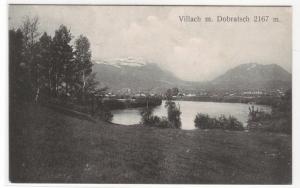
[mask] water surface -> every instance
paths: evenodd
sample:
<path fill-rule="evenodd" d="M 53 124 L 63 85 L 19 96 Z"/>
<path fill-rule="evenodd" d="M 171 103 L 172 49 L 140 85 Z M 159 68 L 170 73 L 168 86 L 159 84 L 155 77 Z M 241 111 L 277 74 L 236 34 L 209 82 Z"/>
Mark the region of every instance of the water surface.
<path fill-rule="evenodd" d="M 182 129 L 188 130 L 195 129 L 194 123 L 194 119 L 197 113 L 202 113 L 207 114 L 212 117 L 217 117 L 224 114 L 227 118 L 230 115 L 234 116 L 246 126 L 247 124 L 249 108 L 250 104 L 234 103 L 229 103 L 209 102 L 187 101 L 175 101 L 176 104 L 180 106 L 181 114 Z M 114 115 L 112 121 L 113 123 L 125 125 L 132 125 L 140 123 L 141 119 L 140 112 L 141 108 L 133 108 L 135 109 L 130 109 L 116 110 L 112 111 L 113 115 Z M 167 111 L 165 107 L 165 101 L 163 101 L 162 105 L 158 106 L 154 108 L 153 114 L 160 117 L 164 116 L 167 117 Z M 271 108 L 267 106 L 261 105 L 253 105 L 257 108 L 264 111 L 269 113 L 271 112 Z"/>

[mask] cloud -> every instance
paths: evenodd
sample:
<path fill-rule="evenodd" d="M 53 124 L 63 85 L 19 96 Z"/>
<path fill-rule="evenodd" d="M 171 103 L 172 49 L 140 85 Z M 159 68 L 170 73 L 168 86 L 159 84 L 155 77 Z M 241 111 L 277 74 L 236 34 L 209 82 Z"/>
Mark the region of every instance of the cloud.
<path fill-rule="evenodd" d="M 32 16 L 37 15 L 40 19 L 40 29 L 53 35 L 55 30 L 61 24 L 68 26 L 75 37 L 83 34 L 87 36 L 91 42 L 93 59 L 134 58 L 154 62 L 169 70 L 182 79 L 197 81 L 210 80 L 231 68 L 242 63 L 255 62 L 263 64 L 275 63 L 283 66 L 286 70 L 291 71 L 291 55 L 292 51 L 291 38 L 291 10 L 286 7 L 225 7 L 157 6 L 49 6 L 11 5 L 9 14 L 10 18 L 10 27 L 17 27 L 21 22 L 23 16 L 27 15 Z M 209 16 L 213 18 L 219 15 L 223 16 L 238 15 L 242 16 L 267 15 L 280 18 L 280 23 L 253 23 L 249 24 L 223 23 L 181 23 L 178 17 L 184 15 L 205 17 Z"/>

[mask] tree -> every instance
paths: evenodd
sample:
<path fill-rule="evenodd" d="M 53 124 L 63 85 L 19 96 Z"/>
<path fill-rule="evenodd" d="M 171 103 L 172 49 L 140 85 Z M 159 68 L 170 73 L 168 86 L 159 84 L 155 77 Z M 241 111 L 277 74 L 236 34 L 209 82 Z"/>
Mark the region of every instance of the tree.
<path fill-rule="evenodd" d="M 172 98 L 173 94 L 172 89 L 168 89 L 165 95 L 167 100 L 165 103 L 165 107 L 167 108 L 168 114 L 168 121 L 171 123 L 172 127 L 176 128 L 180 128 L 181 126 L 181 120 L 180 116 L 181 114 L 180 107 L 177 107 L 177 106 L 173 100 L 172 102 Z"/>
<path fill-rule="evenodd" d="M 166 105 L 168 113 L 168 119 L 172 126 L 172 127 L 177 128 L 181 128 L 181 120 L 180 116 L 181 114 L 180 107 L 176 107 L 178 106 L 174 103 L 176 102 L 170 101 L 166 101 Z"/>
<path fill-rule="evenodd" d="M 37 16 L 31 19 L 30 17 L 25 17 L 22 24 L 21 29 L 23 36 L 24 57 L 24 68 L 29 72 L 30 78 L 31 87 L 27 88 L 27 90 L 34 90 L 31 92 L 35 92 L 35 97 L 39 91 L 38 83 L 39 81 L 39 69 L 37 57 L 37 51 L 38 49 L 36 43 L 37 45 L 38 37 L 41 35 L 38 31 L 39 20 Z"/>
<path fill-rule="evenodd" d="M 85 101 L 85 97 L 87 90 L 87 79 L 92 71 L 92 67 L 93 65 L 91 59 L 90 43 L 87 37 L 81 35 L 76 39 L 75 44 L 75 61 L 77 68 L 77 75 L 78 75 L 81 87 L 81 98 L 83 102 Z"/>
<path fill-rule="evenodd" d="M 167 90 L 165 94 L 166 98 L 166 100 L 172 100 L 173 98 L 173 96 L 177 96 L 179 93 L 179 89 L 177 87 L 173 87 L 175 88 L 169 89 Z"/>
<path fill-rule="evenodd" d="M 108 89 L 107 87 L 103 88 L 97 88 L 98 84 L 99 86 L 99 81 L 96 80 L 96 74 L 98 74 L 94 72 L 92 73 L 86 77 L 85 78 L 85 90 L 86 94 L 92 94 L 96 93 L 99 94 L 99 91 L 104 92 Z"/>
<path fill-rule="evenodd" d="M 173 96 L 177 96 L 179 93 L 179 89 L 177 87 L 173 87 L 175 88 L 172 88 L 172 94 Z"/>
<path fill-rule="evenodd" d="M 166 93 L 165 94 L 166 100 L 168 101 L 172 100 L 173 92 L 172 94 L 172 89 L 167 89 Z"/>
<path fill-rule="evenodd" d="M 142 118 L 141 119 L 141 123 L 145 125 L 151 125 L 152 121 L 151 123 L 151 119 L 153 112 L 153 108 L 147 108 L 149 107 L 141 109 L 140 114 Z"/>
<path fill-rule="evenodd" d="M 34 46 L 37 41 L 40 34 L 38 31 L 39 19 L 38 17 L 31 18 L 27 16 L 23 21 L 21 28 L 23 35 L 23 39 L 25 48 L 30 51 Z"/>
<path fill-rule="evenodd" d="M 75 65 L 73 57 L 73 50 L 71 45 L 69 44 L 72 38 L 72 36 L 69 30 L 63 25 L 61 25 L 58 30 L 55 31 L 55 36 L 53 37 L 52 50 L 52 55 L 54 64 L 53 65 L 53 78 L 52 82 L 54 87 L 54 92 L 55 96 L 57 96 L 60 90 L 60 93 L 68 95 L 69 93 L 69 87 L 73 80 L 75 80 L 75 73 L 74 75 L 75 69 Z"/>
<path fill-rule="evenodd" d="M 49 96 L 51 96 L 53 85 L 52 86 L 53 68 L 53 61 L 51 48 L 52 46 L 52 39 L 45 31 L 44 33 L 39 40 L 38 45 L 39 50 L 38 54 L 38 58 L 39 64 L 38 63 L 40 75 L 38 81 L 38 87 L 41 88 L 45 88 L 47 91 Z"/>
<path fill-rule="evenodd" d="M 9 75 L 10 97 L 12 102 L 26 101 L 30 100 L 31 96 L 30 83 L 30 76 L 28 70 L 24 61 L 24 45 L 23 40 L 24 42 L 22 30 L 18 29 L 19 30 L 10 30 L 9 33 L 9 69 L 10 73 Z"/>
<path fill-rule="evenodd" d="M 279 105 L 279 109 L 280 111 L 285 113 L 287 115 L 292 115 L 291 110 L 292 112 L 292 89 L 288 89 L 285 93 L 281 100 L 280 104 Z"/>

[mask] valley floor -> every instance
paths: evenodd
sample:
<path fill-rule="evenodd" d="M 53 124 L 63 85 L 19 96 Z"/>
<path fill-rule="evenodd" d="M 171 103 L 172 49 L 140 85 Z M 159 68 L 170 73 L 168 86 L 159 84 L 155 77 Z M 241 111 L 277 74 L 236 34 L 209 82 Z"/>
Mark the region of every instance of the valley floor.
<path fill-rule="evenodd" d="M 28 104 L 20 107 L 11 112 L 10 123 L 10 180 L 14 182 L 67 183 L 169 183 L 203 183 L 208 184 L 212 183 L 239 184 L 291 184 L 292 152 L 291 135 L 262 132 L 249 132 L 214 130 L 205 131 L 201 130 L 192 130 L 192 131 L 143 127 L 139 125 L 133 126 L 124 126 L 107 123 L 101 121 L 93 122 L 58 112 L 38 105 Z"/>

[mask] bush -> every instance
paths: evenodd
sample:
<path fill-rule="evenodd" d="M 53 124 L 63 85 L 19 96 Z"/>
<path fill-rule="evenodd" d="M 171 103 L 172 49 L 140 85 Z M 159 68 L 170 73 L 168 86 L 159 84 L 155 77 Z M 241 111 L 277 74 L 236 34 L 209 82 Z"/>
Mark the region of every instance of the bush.
<path fill-rule="evenodd" d="M 215 129 L 234 130 L 243 130 L 243 124 L 234 117 L 232 116 L 230 116 L 227 118 L 223 115 L 217 118 L 211 118 L 209 115 L 205 114 L 198 113 L 195 118 L 194 120 L 195 126 L 196 127 L 200 129 Z"/>
<path fill-rule="evenodd" d="M 280 111 L 278 108 L 273 108 L 271 114 L 268 114 L 268 118 L 262 118 L 255 121 L 249 117 L 248 123 L 248 127 L 250 130 L 259 131 L 275 132 L 278 133 L 291 134 L 292 132 L 292 114 L 290 110 L 290 113 Z"/>
<path fill-rule="evenodd" d="M 152 116 L 153 120 L 153 122 L 152 120 L 153 124 L 151 124 L 151 126 L 159 128 L 173 128 L 172 124 L 170 123 L 166 117 L 159 118 L 158 116 Z"/>
<path fill-rule="evenodd" d="M 270 118 L 270 114 L 267 113 L 261 110 L 258 110 L 258 108 L 255 110 L 254 106 L 251 106 L 250 108 L 249 106 L 248 122 L 258 122 L 262 120 L 265 120 Z"/>
<path fill-rule="evenodd" d="M 142 109 L 140 113 L 142 117 L 141 120 L 141 124 L 148 126 L 163 128 L 181 128 L 181 119 L 180 117 L 181 113 L 180 108 L 176 106 L 175 102 L 169 100 L 168 102 L 167 100 L 165 107 L 167 108 L 168 114 L 168 118 L 165 117 L 161 118 L 157 116 L 153 116 L 152 113 L 153 113 L 153 109 L 151 108 L 146 108 Z"/>
<path fill-rule="evenodd" d="M 244 129 L 243 124 L 234 117 L 233 116 L 229 116 L 229 117 L 230 118 L 226 119 L 226 123 L 223 125 L 224 129 L 229 130 L 242 130 Z"/>
<path fill-rule="evenodd" d="M 153 121 L 155 121 L 153 117 L 152 118 L 153 109 L 151 108 L 143 108 L 140 112 L 141 118 L 142 116 L 141 122 L 142 124 L 147 125 L 153 124 Z"/>
<path fill-rule="evenodd" d="M 202 129 L 207 129 L 212 126 L 211 118 L 206 114 L 200 114 L 198 113 L 195 118 L 194 123 L 195 123 L 195 127 Z"/>
<path fill-rule="evenodd" d="M 163 128 L 172 128 L 172 127 L 170 123 L 166 117 L 162 117 L 161 119 L 160 117 L 160 120 L 158 124 L 156 124 L 156 127 Z"/>
<path fill-rule="evenodd" d="M 161 128 L 173 128 L 172 124 L 170 123 L 166 117 L 163 117 L 161 118 L 157 116 L 153 115 L 152 116 L 153 110 L 152 108 L 143 108 L 140 113 L 142 117 L 141 120 L 141 124 L 145 125 L 145 126 Z"/>
<path fill-rule="evenodd" d="M 160 123 L 161 119 L 157 116 L 152 115 L 153 111 L 153 109 L 151 108 L 145 108 L 143 109 L 142 109 L 140 113 L 142 117 L 141 122 L 141 124 L 148 126 L 158 126 Z"/>
<path fill-rule="evenodd" d="M 176 102 L 171 101 L 167 101 L 165 105 L 167 109 L 168 113 L 168 120 L 171 125 L 172 128 L 181 128 L 181 120 L 180 116 L 181 114 L 180 107 L 177 107 L 175 103 Z"/>
<path fill-rule="evenodd" d="M 100 119 L 104 121 L 109 122 L 112 120 L 113 116 L 113 115 L 109 109 L 107 108 L 102 108 L 98 110 L 97 110 L 94 115 L 95 116 Z"/>
<path fill-rule="evenodd" d="M 264 112 L 257 109 L 255 110 L 253 106 L 250 108 L 249 106 L 248 125 L 248 129 L 250 130 L 259 131 L 263 131 L 280 133 L 291 134 L 292 130 L 292 116 L 291 109 L 289 105 L 290 104 L 288 104 L 281 106 L 272 108 L 272 113 L 270 114 Z M 285 110 L 284 107 L 288 107 Z M 282 101 L 280 105 L 282 105 Z"/>

